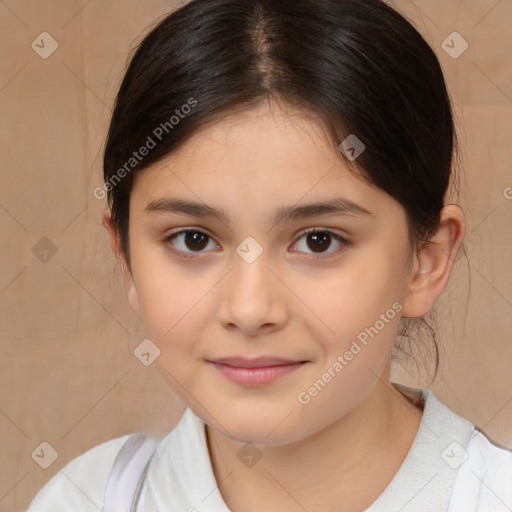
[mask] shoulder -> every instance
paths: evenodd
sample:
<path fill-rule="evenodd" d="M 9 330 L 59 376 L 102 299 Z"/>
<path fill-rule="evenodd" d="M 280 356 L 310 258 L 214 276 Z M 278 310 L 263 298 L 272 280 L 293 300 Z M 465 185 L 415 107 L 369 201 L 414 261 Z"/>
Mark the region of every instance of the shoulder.
<path fill-rule="evenodd" d="M 512 490 L 512 450 L 496 443 L 476 427 L 474 433 L 468 444 L 467 449 L 470 457 L 473 456 L 475 461 L 479 461 L 480 477 L 498 484 L 501 483 Z"/>
<path fill-rule="evenodd" d="M 92 448 L 71 461 L 48 481 L 38 493 L 32 501 L 27 512 L 70 512 L 89 512 L 101 510 L 108 477 L 115 459 L 119 451 L 128 438 L 129 434 L 109 440 Z"/>
<path fill-rule="evenodd" d="M 453 491 L 450 512 L 465 512 L 475 510 L 485 510 L 491 512 L 503 512 L 512 510 L 512 450 L 498 444 L 494 442 L 481 431 L 475 428 L 465 450 L 464 457 L 461 462 Z"/>

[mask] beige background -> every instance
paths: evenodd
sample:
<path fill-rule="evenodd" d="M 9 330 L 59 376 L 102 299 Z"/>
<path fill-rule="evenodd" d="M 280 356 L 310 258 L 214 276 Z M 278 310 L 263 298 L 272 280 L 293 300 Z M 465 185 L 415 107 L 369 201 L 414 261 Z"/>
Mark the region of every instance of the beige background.
<path fill-rule="evenodd" d="M 180 416 L 184 406 L 166 387 L 154 366 L 145 367 L 133 355 L 134 348 L 146 337 L 137 317 L 129 310 L 109 243 L 100 220 L 104 202 L 94 198 L 91 191 L 101 183 L 102 146 L 113 100 L 129 50 L 151 21 L 178 5 L 172 1 L 88 0 L 0 0 L 0 139 L 1 143 L 0 232 L 0 279 L 1 375 L 0 406 L 0 511 L 23 511 L 39 488 L 71 459 L 103 441 L 136 430 L 170 431 Z M 393 5 L 411 18 L 439 56 L 457 112 L 464 175 L 460 201 L 467 214 L 468 232 L 465 245 L 468 258 L 459 257 L 450 286 L 439 303 L 442 368 L 432 388 L 447 405 L 480 427 L 495 440 L 512 448 L 512 268 L 512 200 L 506 198 L 507 187 L 512 187 L 512 143 L 512 2 L 508 0 L 399 0 Z M 455 30 L 469 42 L 469 48 L 457 60 L 450 57 L 440 45 Z M 40 57 L 30 45 L 45 30 L 58 42 L 58 48 L 47 60 Z M 48 442 L 59 454 L 49 469 L 42 469 L 30 456 L 42 442 Z M 409 364 L 411 373 L 397 367 L 394 379 L 418 387 L 428 384 L 428 377 Z M 46 236 L 58 251 L 52 255 L 48 241 L 38 242 Z"/>

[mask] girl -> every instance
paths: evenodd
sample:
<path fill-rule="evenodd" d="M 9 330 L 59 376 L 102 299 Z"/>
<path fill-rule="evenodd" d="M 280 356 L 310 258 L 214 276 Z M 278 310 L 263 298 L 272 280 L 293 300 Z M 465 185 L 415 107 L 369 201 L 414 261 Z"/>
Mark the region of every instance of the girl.
<path fill-rule="evenodd" d="M 337 511 L 512 511 L 512 452 L 491 442 L 469 422 L 445 407 L 429 389 L 414 389 L 389 381 L 392 354 L 398 333 L 429 313 L 446 285 L 465 234 L 464 214 L 457 205 L 444 203 L 450 187 L 455 136 L 450 103 L 438 59 L 419 33 L 397 12 L 379 0 L 193 0 L 161 21 L 142 41 L 132 59 L 118 93 L 104 154 L 105 188 L 110 202 L 103 219 L 121 266 L 130 307 L 142 317 L 150 341 L 146 342 L 164 379 L 188 406 L 178 426 L 159 442 L 134 434 L 105 442 L 72 461 L 43 488 L 30 505 L 30 512 L 112 510 L 254 512 Z"/>

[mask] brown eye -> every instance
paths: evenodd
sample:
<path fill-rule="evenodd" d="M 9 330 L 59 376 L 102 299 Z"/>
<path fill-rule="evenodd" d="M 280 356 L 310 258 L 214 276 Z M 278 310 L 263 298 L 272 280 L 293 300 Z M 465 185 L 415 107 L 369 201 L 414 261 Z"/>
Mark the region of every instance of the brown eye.
<path fill-rule="evenodd" d="M 307 244 L 309 248 L 316 252 L 321 252 L 325 249 L 329 247 L 331 243 L 331 234 L 324 232 L 316 232 L 314 233 L 310 233 L 306 235 L 308 240 Z"/>
<path fill-rule="evenodd" d="M 186 247 L 192 250 L 200 250 L 204 249 L 207 245 L 208 240 L 208 236 L 203 233 L 189 231 L 191 232 L 186 232 L 183 240 Z"/>
<path fill-rule="evenodd" d="M 343 237 L 329 231 L 316 228 L 302 234 L 297 243 L 295 244 L 299 252 L 305 252 L 310 254 L 327 255 L 335 254 L 347 248 L 349 244 Z M 334 250 L 328 250 L 334 245 L 335 246 Z M 305 239 L 305 243 L 301 243 L 303 239 Z"/>
<path fill-rule="evenodd" d="M 219 247 L 213 241 L 209 235 L 197 230 L 185 230 L 172 234 L 165 239 L 165 243 L 169 243 L 175 247 L 177 251 L 187 254 L 198 252 L 203 252 L 208 246 L 209 242 L 213 242 L 214 247 Z"/>

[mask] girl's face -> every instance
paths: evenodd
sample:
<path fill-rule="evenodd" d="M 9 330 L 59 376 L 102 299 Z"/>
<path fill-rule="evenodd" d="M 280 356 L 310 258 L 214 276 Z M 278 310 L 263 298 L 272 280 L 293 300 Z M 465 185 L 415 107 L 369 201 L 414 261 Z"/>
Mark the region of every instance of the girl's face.
<path fill-rule="evenodd" d="M 380 377 L 387 384 L 391 351 L 399 327 L 401 305 L 408 292 L 411 265 L 405 210 L 390 196 L 350 173 L 341 156 L 334 154 L 317 124 L 305 115 L 261 108 L 221 120 L 196 134 L 179 151 L 136 175 L 131 195 L 129 233 L 132 274 L 124 270 L 131 307 L 142 315 L 148 336 L 161 352 L 156 362 L 167 383 L 195 413 L 223 435 L 236 441 L 278 445 L 304 439 L 346 415 L 378 386 Z M 283 370 L 242 370 L 213 363 L 223 358 L 279 358 L 296 363 Z M 315 235 L 305 231 L 313 229 L 320 231 Z"/>

